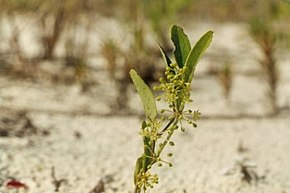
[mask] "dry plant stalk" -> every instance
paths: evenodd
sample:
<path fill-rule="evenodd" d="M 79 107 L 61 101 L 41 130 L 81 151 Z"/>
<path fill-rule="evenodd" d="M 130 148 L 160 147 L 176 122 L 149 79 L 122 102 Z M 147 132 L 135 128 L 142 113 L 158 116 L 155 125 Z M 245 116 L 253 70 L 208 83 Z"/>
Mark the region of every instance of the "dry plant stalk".
<path fill-rule="evenodd" d="M 224 96 L 228 103 L 230 103 L 230 95 L 233 83 L 233 72 L 232 65 L 229 61 L 225 62 L 219 71 L 218 74 L 219 81 L 223 89 L 223 92 Z"/>
<path fill-rule="evenodd" d="M 267 93 L 268 93 L 269 106 L 270 106 L 272 115 L 273 114 L 277 114 L 278 112 L 277 99 L 277 88 L 279 79 L 278 66 L 278 65 L 275 58 L 275 47 L 277 39 L 277 35 L 273 32 L 272 31 L 270 26 L 263 20 L 258 18 L 258 19 L 253 20 L 250 26 L 251 28 L 251 33 L 254 39 L 258 45 L 263 54 L 263 57 L 259 62 L 263 71 L 263 73 L 267 83 L 268 89 Z"/>
<path fill-rule="evenodd" d="M 108 40 L 104 41 L 101 49 L 101 53 L 104 58 L 106 61 L 106 66 L 110 79 L 113 80 L 115 85 L 118 92 L 114 105 L 113 103 L 111 106 L 114 112 L 124 112 L 124 110 L 128 109 L 128 97 L 127 93 L 128 87 L 130 83 L 129 73 L 131 66 L 131 62 L 133 61 L 128 61 L 127 57 L 126 56 L 121 49 L 114 40 L 110 39 L 106 39 Z M 124 61 L 123 65 L 122 66 L 118 64 L 118 59 L 123 59 Z M 120 66 L 121 68 L 118 67 Z"/>
<path fill-rule="evenodd" d="M 55 167 L 52 167 L 51 172 L 52 182 L 55 188 L 54 192 L 55 190 L 55 192 L 59 192 L 59 190 L 61 186 L 63 183 L 67 183 L 67 180 L 65 179 L 57 179 L 55 175 Z"/>

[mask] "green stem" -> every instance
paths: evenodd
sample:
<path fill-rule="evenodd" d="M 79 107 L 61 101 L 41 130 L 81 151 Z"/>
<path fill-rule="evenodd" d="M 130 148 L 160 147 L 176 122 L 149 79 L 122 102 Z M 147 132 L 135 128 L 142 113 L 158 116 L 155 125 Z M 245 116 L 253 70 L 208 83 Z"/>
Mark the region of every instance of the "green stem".
<path fill-rule="evenodd" d="M 140 193 L 141 191 L 140 187 L 139 189 L 137 185 L 136 184 L 134 191 L 134 193 Z"/>
<path fill-rule="evenodd" d="M 164 128 L 161 133 L 162 133 L 168 129 L 174 121 L 175 119 L 175 118 L 174 116 Z"/>
<path fill-rule="evenodd" d="M 172 126 L 168 128 L 172 131 L 170 132 L 168 132 L 168 134 L 165 140 L 159 148 L 156 154 L 156 157 L 160 157 L 160 155 L 165 147 L 169 141 L 173 134 L 175 129 L 173 128 L 175 127 L 172 127 L 175 126 L 177 124 L 178 120 L 176 117 L 174 117 L 172 123 L 169 125 L 172 125 L 172 124 L 174 125 Z"/>

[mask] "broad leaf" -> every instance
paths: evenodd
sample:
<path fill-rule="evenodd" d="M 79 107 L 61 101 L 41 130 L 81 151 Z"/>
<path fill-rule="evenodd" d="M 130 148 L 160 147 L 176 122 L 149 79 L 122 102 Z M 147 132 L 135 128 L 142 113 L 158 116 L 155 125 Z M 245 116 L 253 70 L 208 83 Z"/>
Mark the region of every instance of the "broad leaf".
<path fill-rule="evenodd" d="M 131 70 L 130 73 L 131 79 L 132 79 L 138 93 L 140 97 L 143 104 L 146 117 L 150 120 L 154 120 L 157 116 L 157 109 L 154 97 L 150 89 L 138 74 L 133 70 Z"/>
<path fill-rule="evenodd" d="M 185 63 L 191 48 L 190 42 L 186 34 L 184 33 L 182 28 L 178 26 L 174 25 L 173 25 L 171 29 L 171 40 L 173 41 L 175 48 L 174 52 L 175 59 L 179 67 L 181 68 L 183 67 Z"/>
<path fill-rule="evenodd" d="M 195 68 L 199 60 L 203 54 L 204 52 L 209 46 L 211 42 L 213 37 L 213 32 L 211 31 L 206 32 L 195 45 L 190 52 L 186 60 L 185 66 L 188 68 L 185 73 L 185 81 L 190 83 L 194 75 Z"/>

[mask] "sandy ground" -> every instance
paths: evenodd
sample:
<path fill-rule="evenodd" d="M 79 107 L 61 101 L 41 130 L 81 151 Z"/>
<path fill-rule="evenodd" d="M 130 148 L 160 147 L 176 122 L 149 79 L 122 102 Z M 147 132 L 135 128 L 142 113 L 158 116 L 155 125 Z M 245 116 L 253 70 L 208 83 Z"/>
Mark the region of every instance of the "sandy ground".
<path fill-rule="evenodd" d="M 60 192 L 89 192 L 101 178 L 108 180 L 105 186 L 106 192 L 129 192 L 132 188 L 132 175 L 135 159 L 141 151 L 141 140 L 138 136 L 139 120 L 135 117 L 98 117 L 78 116 L 50 115 L 35 113 L 31 113 L 35 124 L 43 128 L 48 127 L 51 133 L 48 137 L 33 136 L 22 138 L 1 138 L 1 167 L 7 166 L 8 176 L 15 177 L 29 186 L 29 192 L 53 192 L 54 188 L 51 176 L 51 168 L 55 166 L 57 179 L 66 179 L 67 183 L 61 186 Z M 228 120 L 208 120 L 200 121 L 198 129 L 177 134 L 174 139 L 176 146 L 168 149 L 175 154 L 171 160 L 174 165 L 173 168 L 164 167 L 155 171 L 160 174 L 160 183 L 153 192 L 212 192 L 289 192 L 290 188 L 289 176 L 290 150 L 290 131 L 288 126 L 290 122 L 290 118 L 274 118 L 276 119 Z M 260 176 L 266 176 L 264 180 L 258 181 L 256 185 L 249 185 L 242 181 L 238 171 L 231 175 L 224 175 L 225 171 L 230 170 L 239 156 L 249 158 L 249 162 L 256 164 L 255 172 Z M 247 150 L 244 154 L 236 152 L 240 141 Z"/>
<path fill-rule="evenodd" d="M 259 75 L 250 75 L 246 72 L 256 72 L 258 68 L 251 54 L 255 54 L 257 50 L 255 46 L 247 43 L 249 38 L 246 34 L 244 25 L 227 24 L 217 25 L 204 24 L 189 33 L 201 35 L 207 29 L 213 29 L 215 33 L 215 40 L 209 52 L 201 62 L 193 86 L 193 93 L 194 103 L 189 106 L 195 109 L 199 109 L 206 118 L 199 121 L 197 129 L 189 129 L 184 133 L 177 133 L 174 139 L 176 146 L 167 149 L 175 155 L 169 160 L 174 164 L 173 168 L 164 167 L 155 170 L 160 176 L 160 184 L 150 192 L 168 193 L 172 192 L 205 193 L 230 193 L 234 192 L 255 193 L 290 193 L 290 172 L 289 168 L 290 158 L 290 117 L 288 111 L 282 112 L 279 116 L 270 118 L 264 117 L 266 111 L 265 88 L 263 81 Z M 14 192 L 6 189 L 5 185 L 11 176 L 26 184 L 29 189 L 25 192 L 34 193 L 50 193 L 54 191 L 53 179 L 51 175 L 52 167 L 55 167 L 55 178 L 67 180 L 61 186 L 59 192 L 64 193 L 89 193 L 97 184 L 101 178 L 105 183 L 105 192 L 133 192 L 133 172 L 135 161 L 141 152 L 141 138 L 138 134 L 140 126 L 142 111 L 142 107 L 137 95 L 132 88 L 129 93 L 131 113 L 136 115 L 126 116 L 108 115 L 111 111 L 110 106 L 116 94 L 111 82 L 107 80 L 105 71 L 99 70 L 97 75 L 99 82 L 89 95 L 80 93 L 77 85 L 65 86 L 13 80 L 2 76 L 0 80 L 1 88 L 1 107 L 6 110 L 27 110 L 27 115 L 38 130 L 48 132 L 48 136 L 38 135 L 32 135 L 21 137 L 0 137 L 0 192 Z M 206 75 L 206 71 L 212 63 L 221 61 L 210 59 L 217 49 L 221 49 L 234 60 L 235 72 L 234 86 L 231 96 L 232 105 L 227 105 L 221 93 L 221 89 L 215 78 Z M 289 61 L 286 57 L 281 62 L 281 83 L 278 88 L 279 106 L 283 107 L 289 105 L 290 92 Z M 251 185 L 241 181 L 241 175 L 237 170 L 230 175 L 224 175 L 232 169 L 237 161 L 242 158 L 249 158 L 249 163 L 255 165 L 254 171 L 260 179 Z M 239 153 L 237 149 L 242 142 L 245 152 Z M 241 55 L 235 54 L 249 49 L 253 51 Z M 228 117 L 220 118 L 220 114 Z M 236 42 L 231 44 L 227 42 Z"/>

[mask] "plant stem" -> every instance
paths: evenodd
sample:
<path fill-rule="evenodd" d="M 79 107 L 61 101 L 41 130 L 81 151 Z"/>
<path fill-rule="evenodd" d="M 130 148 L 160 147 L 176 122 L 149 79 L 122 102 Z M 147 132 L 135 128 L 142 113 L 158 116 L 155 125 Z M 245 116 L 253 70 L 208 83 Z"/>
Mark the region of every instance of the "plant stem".
<path fill-rule="evenodd" d="M 140 187 L 139 189 L 137 185 L 136 184 L 134 191 L 134 193 L 140 193 L 141 192 Z"/>
<path fill-rule="evenodd" d="M 161 145 L 158 150 L 156 154 L 157 157 L 159 157 L 165 147 L 169 141 L 173 134 L 175 129 L 172 127 L 169 126 L 173 124 L 174 127 L 177 123 L 178 119 L 175 117 L 171 120 L 173 121 L 168 123 L 172 123 L 168 125 L 168 128 L 172 131 L 168 132 L 168 134 L 165 140 Z"/>
<path fill-rule="evenodd" d="M 175 118 L 174 116 L 164 128 L 161 133 L 162 133 L 168 129 L 174 121 L 175 119 Z"/>

